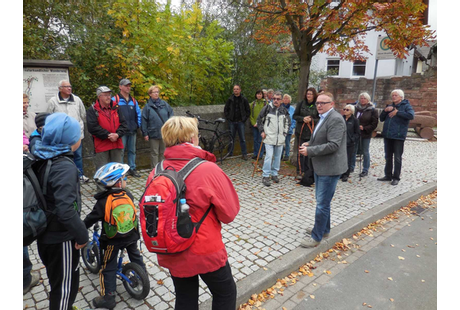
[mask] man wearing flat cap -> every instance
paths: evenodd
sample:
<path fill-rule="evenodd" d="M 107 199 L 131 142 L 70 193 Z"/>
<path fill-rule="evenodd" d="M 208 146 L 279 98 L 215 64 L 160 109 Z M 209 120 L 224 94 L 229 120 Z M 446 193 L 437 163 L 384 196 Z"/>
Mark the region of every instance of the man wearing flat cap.
<path fill-rule="evenodd" d="M 123 143 L 121 137 L 127 132 L 127 127 L 125 119 L 118 109 L 118 104 L 112 101 L 111 96 L 111 89 L 106 86 L 101 86 L 97 88 L 96 93 L 98 98 L 94 104 L 88 109 L 86 115 L 88 130 L 93 137 L 95 152 L 96 153 L 95 158 L 96 170 L 110 162 L 121 162 L 121 152 L 123 149 Z"/>
<path fill-rule="evenodd" d="M 120 80 L 119 85 L 120 93 L 112 97 L 112 101 L 118 104 L 120 113 L 123 114 L 127 124 L 127 131 L 122 138 L 124 148 L 121 154 L 121 160 L 123 164 L 125 162 L 124 157 L 125 149 L 127 152 L 127 163 L 130 167 L 129 174 L 135 177 L 140 177 L 139 173 L 136 170 L 136 165 L 135 161 L 136 157 L 136 138 L 137 130 L 141 125 L 141 111 L 135 98 L 130 95 L 131 87 L 131 81 L 125 78 Z"/>

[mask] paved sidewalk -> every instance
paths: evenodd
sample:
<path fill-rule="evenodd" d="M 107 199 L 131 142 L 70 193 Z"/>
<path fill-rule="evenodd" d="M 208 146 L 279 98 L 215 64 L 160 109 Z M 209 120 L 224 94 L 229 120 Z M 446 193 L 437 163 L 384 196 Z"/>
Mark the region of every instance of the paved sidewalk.
<path fill-rule="evenodd" d="M 359 180 L 357 168 L 347 183 L 339 182 L 331 210 L 331 221 L 332 229 L 328 244 L 324 241 L 319 247 L 312 249 L 299 249 L 300 242 L 305 236 L 303 230 L 314 223 L 315 206 L 314 189 L 296 185 L 293 177 L 281 177 L 281 182 L 266 188 L 261 182 L 261 173 L 257 173 L 252 179 L 253 160 L 244 161 L 239 158 L 227 160 L 221 166 L 233 182 L 240 198 L 241 210 L 234 222 L 223 226 L 223 236 L 229 255 L 229 260 L 238 288 L 238 304 L 244 303 L 255 292 L 259 292 L 274 284 L 277 278 L 286 276 L 338 240 L 359 230 L 366 225 L 404 205 L 410 200 L 417 200 L 420 195 L 429 193 L 436 189 L 437 175 L 437 142 L 406 140 L 404 153 L 401 180 L 398 186 L 392 186 L 387 182 L 378 182 L 377 177 L 383 176 L 384 160 L 383 138 L 376 138 L 371 141 L 371 167 L 369 176 Z M 137 301 L 130 297 L 120 282 L 118 284 L 117 309 L 173 309 L 175 296 L 172 281 L 167 270 L 157 265 L 156 254 L 148 253 L 143 245 L 143 254 L 151 282 L 151 292 L 145 300 Z M 47 308 L 49 288 L 45 270 L 39 258 L 35 243 L 29 251 L 34 270 L 39 269 L 44 283 L 35 287 L 23 297 L 23 308 L 40 310 Z M 89 273 L 81 263 L 80 282 L 81 290 L 77 297 L 75 305 L 82 309 L 91 308 L 91 300 L 99 294 L 99 276 Z M 91 182 L 82 186 L 82 218 L 89 213 L 94 204 L 95 184 Z M 137 201 L 142 196 L 149 170 L 141 170 L 141 178 L 129 178 L 128 186 Z M 201 281 L 200 300 L 203 309 L 210 309 L 210 294 Z"/>

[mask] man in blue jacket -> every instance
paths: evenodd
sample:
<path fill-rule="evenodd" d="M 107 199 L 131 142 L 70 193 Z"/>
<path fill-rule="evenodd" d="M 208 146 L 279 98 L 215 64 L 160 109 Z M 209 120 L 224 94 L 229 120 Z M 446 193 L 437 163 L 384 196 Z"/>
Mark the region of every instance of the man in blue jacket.
<path fill-rule="evenodd" d="M 390 185 L 399 185 L 402 162 L 402 156 L 404 148 L 404 144 L 407 134 L 409 122 L 414 118 L 414 112 L 408 100 L 404 99 L 404 91 L 397 89 L 392 91 L 391 95 L 392 99 L 392 104 L 387 105 L 380 115 L 380 121 L 384 122 L 384 125 L 382 133 L 384 140 L 385 160 L 386 162 L 384 171 L 386 176 L 376 179 L 379 181 L 392 181 Z M 394 172 L 393 169 L 393 157 L 394 159 Z"/>
<path fill-rule="evenodd" d="M 122 136 L 123 146 L 124 147 L 121 154 L 121 160 L 124 164 L 124 154 L 126 148 L 128 155 L 128 164 L 130 167 L 129 174 L 135 177 L 140 177 L 139 173 L 136 170 L 136 165 L 135 161 L 136 155 L 136 138 L 137 130 L 141 125 L 141 112 L 138 103 L 134 97 L 130 96 L 131 86 L 130 80 L 126 79 L 122 79 L 119 83 L 120 94 L 115 95 L 111 100 L 119 104 L 119 110 L 125 118 L 127 124 L 128 130 L 125 135 Z"/>

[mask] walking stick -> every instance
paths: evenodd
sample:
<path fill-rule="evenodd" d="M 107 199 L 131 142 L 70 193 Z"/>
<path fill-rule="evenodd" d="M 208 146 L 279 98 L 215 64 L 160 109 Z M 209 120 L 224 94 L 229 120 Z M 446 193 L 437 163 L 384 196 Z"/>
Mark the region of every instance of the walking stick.
<path fill-rule="evenodd" d="M 254 175 L 258 165 L 258 161 L 261 151 L 263 145 L 263 141 L 262 139 L 258 154 L 256 162 L 254 168 L 253 172 L 251 177 L 253 178 Z"/>
<path fill-rule="evenodd" d="M 360 172 L 359 177 L 359 181 L 361 181 L 362 177 L 361 178 L 362 164 L 362 157 L 363 153 L 361 148 L 362 148 L 361 142 L 362 143 L 361 137 L 359 138 L 358 151 L 360 151 L 360 161 L 359 170 Z"/>
<path fill-rule="evenodd" d="M 298 147 L 300 147 L 301 136 L 302 136 L 304 125 L 307 124 L 308 127 L 312 135 L 314 128 L 314 121 L 312 118 L 312 125 L 310 125 L 310 123 L 303 123 L 302 126 L 301 131 L 299 137 L 298 143 Z M 300 154 L 298 150 L 297 149 L 298 155 L 298 164 L 300 173 L 302 174 L 303 170 L 302 172 L 300 161 Z"/>

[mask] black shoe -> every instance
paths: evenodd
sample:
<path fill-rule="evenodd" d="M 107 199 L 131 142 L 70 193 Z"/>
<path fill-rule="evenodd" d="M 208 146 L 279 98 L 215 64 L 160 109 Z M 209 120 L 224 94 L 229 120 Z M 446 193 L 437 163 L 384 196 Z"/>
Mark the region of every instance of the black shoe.
<path fill-rule="evenodd" d="M 246 155 L 242 155 L 242 159 L 246 161 L 248 160 L 248 156 L 245 154 Z"/>
<path fill-rule="evenodd" d="M 391 181 L 393 180 L 389 177 L 385 176 L 386 177 L 378 178 L 377 181 Z"/>
<path fill-rule="evenodd" d="M 270 179 L 269 177 L 263 177 L 262 182 L 265 186 L 271 186 Z"/>
<path fill-rule="evenodd" d="M 347 182 L 348 180 L 348 176 L 344 176 L 340 179 L 342 179 L 342 182 Z"/>
<path fill-rule="evenodd" d="M 257 155 L 253 155 L 252 158 L 253 160 L 257 159 Z"/>
<path fill-rule="evenodd" d="M 284 156 L 282 160 L 283 161 L 289 161 L 289 157 L 288 156 Z"/>
<path fill-rule="evenodd" d="M 279 183 L 280 180 L 279 180 L 278 176 L 271 176 L 271 181 L 272 179 L 274 183 Z"/>
<path fill-rule="evenodd" d="M 104 296 L 100 296 L 93 299 L 93 306 L 96 308 L 106 308 L 110 310 L 112 310 L 116 305 L 115 298 L 115 294 L 113 293 L 111 294 L 107 294 Z"/>
<path fill-rule="evenodd" d="M 394 179 L 393 181 L 392 179 L 391 185 L 395 186 L 398 185 L 399 181 L 399 180 Z"/>
<path fill-rule="evenodd" d="M 130 175 L 137 178 L 141 177 L 140 175 L 136 170 L 130 169 L 129 171 Z"/>
<path fill-rule="evenodd" d="M 368 172 L 367 171 L 363 171 L 363 172 L 359 174 L 359 177 L 364 177 L 368 176 Z"/>

